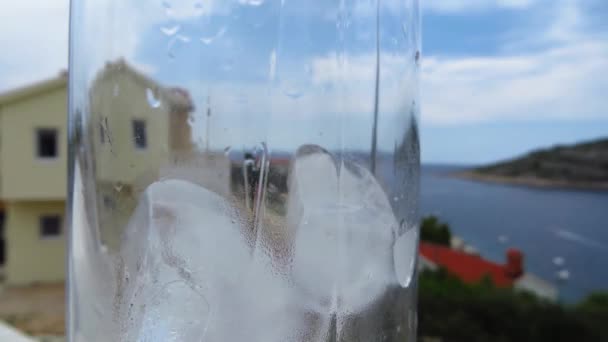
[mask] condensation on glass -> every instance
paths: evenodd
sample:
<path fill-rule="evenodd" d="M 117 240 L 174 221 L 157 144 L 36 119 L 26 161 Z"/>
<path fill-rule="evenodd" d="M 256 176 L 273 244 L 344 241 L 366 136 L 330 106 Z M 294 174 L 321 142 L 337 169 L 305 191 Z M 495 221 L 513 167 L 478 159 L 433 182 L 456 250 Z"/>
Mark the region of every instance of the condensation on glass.
<path fill-rule="evenodd" d="M 70 217 L 68 334 L 70 341 L 415 341 L 416 322 L 416 271 L 418 232 L 419 159 L 418 128 L 419 13 L 417 0 L 359 1 L 283 0 L 153 0 L 78 0 L 71 4 L 70 101 Z"/>

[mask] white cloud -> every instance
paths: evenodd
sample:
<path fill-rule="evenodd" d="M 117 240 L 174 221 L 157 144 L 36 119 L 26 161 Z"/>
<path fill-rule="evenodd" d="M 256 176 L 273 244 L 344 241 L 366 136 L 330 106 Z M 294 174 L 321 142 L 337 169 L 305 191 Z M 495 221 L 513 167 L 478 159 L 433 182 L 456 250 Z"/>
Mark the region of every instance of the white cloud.
<path fill-rule="evenodd" d="M 596 118 L 608 119 L 608 103 L 603 96 L 608 90 L 608 79 L 598 76 L 608 74 L 608 41 L 595 37 L 584 30 L 585 15 L 574 1 L 557 1 L 549 12 L 541 13 L 551 19 L 545 27 L 536 27 L 532 30 L 528 29 L 524 39 L 516 39 L 516 35 L 512 36 L 513 40 L 503 43 L 504 55 L 481 57 L 453 57 L 431 56 L 424 60 L 422 73 L 423 121 L 435 124 L 467 123 L 484 121 L 554 119 L 582 120 Z"/>
<path fill-rule="evenodd" d="M 499 120 L 526 120 L 542 118 L 577 119 L 608 117 L 608 102 L 603 98 L 608 91 L 608 80 L 600 76 L 608 74 L 608 41 L 594 38 L 584 32 L 585 15 L 574 1 L 555 2 L 547 16 L 551 18 L 550 24 L 543 28 L 538 28 L 523 41 L 513 39 L 504 43 L 506 53 L 497 56 L 469 57 L 430 56 L 424 59 L 421 77 L 423 122 L 445 124 Z M 263 85 L 226 85 L 226 91 L 237 89 L 248 94 L 249 104 L 259 108 L 272 107 L 274 112 L 291 112 L 296 119 L 314 113 L 342 112 L 365 113 L 373 104 L 374 65 L 375 56 L 372 52 L 346 57 L 342 66 L 334 54 L 309 58 L 309 79 L 301 75 L 289 76 L 289 66 L 278 67 L 269 61 L 270 74 L 276 74 L 277 92 L 285 95 L 272 97 L 272 103 L 261 103 L 262 99 L 268 99 L 268 88 Z M 0 91 L 53 75 L 67 66 L 67 40 L 68 0 L 48 0 L 35 7 L 19 2 L 12 2 L 4 6 L 0 16 L 4 28 L 0 33 L 0 46 L 4 47 L 0 60 Z M 153 66 L 138 64 L 134 58 L 144 31 L 155 25 L 172 20 L 178 21 L 190 16 L 201 16 L 226 11 L 229 5 L 217 0 L 202 3 L 207 7 L 199 7 L 196 1 L 184 1 L 168 9 L 155 0 L 137 2 L 138 7 L 153 9 L 149 11 L 138 10 L 130 0 L 111 12 L 106 2 L 89 1 L 88 18 L 94 18 L 82 33 L 88 49 L 91 70 L 95 70 L 108 60 L 122 56 L 149 74 L 154 72 Z M 407 56 L 383 55 L 382 63 L 383 109 L 391 111 L 410 100 L 407 96 L 413 96 L 411 61 L 403 60 Z M 454 12 L 496 7 L 523 8 L 531 6 L 536 0 L 421 0 L 429 10 Z M 229 96 L 224 100 L 218 95 L 218 102 L 239 107 L 239 101 Z M 338 89 L 327 89 L 332 83 L 341 85 Z M 214 84 L 213 89 L 222 90 L 222 86 Z M 228 111 L 240 108 L 224 108 Z"/>
<path fill-rule="evenodd" d="M 0 32 L 0 45 L 4 47 L 0 56 L 0 67 L 3 76 L 0 80 L 0 91 L 23 85 L 57 75 L 60 70 L 68 68 L 69 0 L 48 0 L 33 5 L 28 2 L 11 2 L 4 4 L 0 17 L 4 29 Z M 87 48 L 87 61 L 92 65 L 102 65 L 106 60 L 120 56 L 128 58 L 134 55 L 141 30 L 148 24 L 143 24 L 141 12 L 115 6 L 115 11 L 107 2 L 88 1 L 80 3 L 83 8 L 81 22 L 79 26 L 79 38 Z M 124 23 L 124 30 L 117 32 L 117 23 Z"/>
<path fill-rule="evenodd" d="M 465 57 L 459 58 L 429 57 L 424 60 L 421 72 L 422 122 L 433 124 L 451 124 L 498 121 L 551 119 L 577 120 L 608 118 L 608 103 L 602 95 L 608 91 L 608 79 L 597 76 L 608 74 L 608 42 L 582 39 L 576 42 L 528 54 L 481 57 Z M 374 68 L 375 55 L 370 54 L 348 57 L 346 66 L 341 67 L 334 55 L 315 58 L 311 63 L 313 67 L 312 84 L 316 86 L 332 82 L 343 85 L 342 94 L 320 92 L 309 94 L 309 101 L 301 105 L 308 110 L 315 108 L 315 103 L 332 112 L 367 113 L 373 100 Z M 403 57 L 395 55 L 385 55 L 382 60 L 383 110 L 391 112 L 408 103 L 415 94 L 411 87 L 411 66 Z M 331 96 L 341 96 L 348 98 L 347 102 L 332 101 Z M 284 103 L 286 109 L 290 103 Z"/>
<path fill-rule="evenodd" d="M 531 120 L 544 118 L 577 119 L 608 117 L 608 104 L 601 95 L 608 89 L 608 80 L 597 76 L 608 74 L 608 61 L 604 58 L 608 53 L 608 44 L 590 41 L 522 56 L 447 59 L 432 57 L 425 60 L 422 75 L 423 121 L 430 123 L 461 123 L 498 120 Z"/>
<path fill-rule="evenodd" d="M 608 80 L 598 76 L 608 74 L 608 41 L 586 38 L 574 23 L 557 44 L 552 33 L 554 23 L 539 31 L 536 44 L 551 42 L 551 48 L 529 49 L 527 54 L 515 49 L 504 55 L 479 57 L 453 57 L 431 56 L 424 59 L 421 74 L 422 102 L 422 119 L 425 123 L 438 124 L 470 123 L 488 121 L 533 120 L 541 119 L 578 120 L 608 117 L 608 105 L 603 96 L 608 90 Z M 303 64 L 310 65 L 310 78 L 300 75 L 289 75 L 283 71 L 297 68 L 286 67 L 277 73 L 278 89 L 270 104 L 261 100 L 267 98 L 267 88 L 258 84 L 239 88 L 255 101 L 254 108 L 272 107 L 272 113 L 290 113 L 294 119 L 312 120 L 311 113 L 351 113 L 348 115 L 368 114 L 373 105 L 373 88 L 375 76 L 375 55 L 369 52 L 356 55 L 344 55 L 342 62 L 334 53 L 315 57 Z M 381 76 L 382 92 L 381 110 L 392 112 L 402 109 L 416 94 L 412 87 L 412 65 L 407 56 L 384 54 L 382 58 Z M 228 98 L 219 102 L 229 105 L 239 102 Z M 555 16 L 555 22 L 569 22 L 561 18 L 563 14 Z M 561 8 L 555 8 L 560 13 L 569 13 Z M 297 79 L 296 84 L 290 83 L 290 79 Z M 333 89 L 327 90 L 325 86 L 333 85 Z M 224 108 L 236 112 L 237 108 Z"/>
<path fill-rule="evenodd" d="M 345 113 L 350 116 L 361 116 L 368 117 L 373 110 L 375 90 L 376 72 L 376 55 L 372 52 L 359 54 L 339 56 L 334 53 L 314 57 L 308 63 L 311 67 L 309 84 L 302 85 L 312 91 L 303 98 L 303 106 L 306 110 L 321 113 Z M 380 109 L 390 115 L 389 113 L 397 113 L 410 104 L 416 95 L 415 87 L 415 67 L 413 58 L 407 54 L 392 54 L 386 53 L 381 55 L 380 80 L 381 96 Z M 286 109 L 294 106 L 292 104 L 284 103 Z"/>
<path fill-rule="evenodd" d="M 0 13 L 0 21 L 2 25 L 0 32 L 0 44 L 3 48 L 0 57 L 0 92 L 56 75 L 68 66 L 68 46 L 69 0 L 38 0 L 35 5 L 26 1 L 11 1 L 3 4 Z M 94 70 L 102 66 L 106 61 L 122 57 L 142 69 L 153 71 L 151 66 L 139 62 L 134 58 L 144 33 L 155 25 L 226 12 L 235 3 L 217 0 L 201 1 L 178 1 L 143 0 L 139 1 L 79 1 L 80 10 L 79 36 L 87 53 L 87 70 Z"/>
<path fill-rule="evenodd" d="M 45 77 L 52 77 L 58 74 L 60 70 L 67 68 L 68 12 L 68 0 L 49 0 L 36 2 L 34 7 L 31 2 L 23 1 L 9 1 L 2 4 L 2 11 L 0 11 L 0 20 L 2 27 L 0 31 L 0 46 L 2 46 L 2 53 L 0 53 L 0 91 L 39 80 Z"/>

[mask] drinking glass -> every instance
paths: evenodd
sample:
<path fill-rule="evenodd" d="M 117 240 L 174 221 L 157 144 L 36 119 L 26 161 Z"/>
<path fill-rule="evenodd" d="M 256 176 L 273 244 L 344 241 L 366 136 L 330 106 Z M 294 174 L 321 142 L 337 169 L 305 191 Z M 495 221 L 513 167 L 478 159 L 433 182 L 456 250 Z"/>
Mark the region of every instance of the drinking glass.
<path fill-rule="evenodd" d="M 71 1 L 69 100 L 69 223 L 68 340 L 77 341 L 414 341 L 416 328 L 416 271 L 418 236 L 419 158 L 418 126 L 419 12 L 417 0 L 200 0 L 75 0 Z"/>

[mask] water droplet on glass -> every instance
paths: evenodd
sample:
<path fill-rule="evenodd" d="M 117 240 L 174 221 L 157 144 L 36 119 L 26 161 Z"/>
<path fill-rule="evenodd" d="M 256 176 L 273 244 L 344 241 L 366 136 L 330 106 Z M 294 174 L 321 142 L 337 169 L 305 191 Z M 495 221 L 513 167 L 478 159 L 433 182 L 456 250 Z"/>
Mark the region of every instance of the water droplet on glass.
<path fill-rule="evenodd" d="M 179 35 L 175 38 L 181 42 L 185 43 L 189 43 L 191 40 L 191 38 L 187 36 L 183 35 Z"/>
<path fill-rule="evenodd" d="M 194 125 L 195 121 L 195 117 L 192 115 L 191 114 L 188 118 L 188 123 L 190 126 Z"/>
<path fill-rule="evenodd" d="M 399 197 L 397 196 L 396 195 L 393 199 L 394 202 L 398 202 L 399 201 Z"/>
<path fill-rule="evenodd" d="M 162 2 L 162 7 L 164 8 L 166 16 L 171 16 L 173 13 L 173 8 L 171 3 L 167 0 L 163 1 Z"/>
<path fill-rule="evenodd" d="M 295 88 L 291 87 L 289 88 L 287 88 L 284 92 L 285 95 L 290 98 L 295 100 L 298 99 L 303 96 L 303 93 L 299 90 Z"/>
<path fill-rule="evenodd" d="M 566 269 L 564 269 L 557 272 L 556 273 L 557 278 L 561 281 L 565 281 L 569 280 L 570 276 L 570 272 Z"/>
<path fill-rule="evenodd" d="M 123 184 L 119 182 L 120 183 L 116 183 L 114 186 L 114 188 L 117 192 L 121 192 L 123 188 L 124 185 Z"/>
<path fill-rule="evenodd" d="M 398 282 L 402 287 L 406 288 L 410 285 L 415 268 L 418 234 L 418 228 L 415 227 L 408 230 L 397 239 L 393 247 L 393 253 L 395 272 Z"/>
<path fill-rule="evenodd" d="M 175 58 L 175 54 L 173 50 L 177 40 L 174 38 L 170 40 L 167 46 L 167 54 L 170 59 L 174 59 Z"/>
<path fill-rule="evenodd" d="M 161 104 L 161 101 L 156 97 L 154 92 L 152 89 L 148 88 L 146 90 L 146 96 L 148 104 L 153 108 L 159 108 Z"/>
<path fill-rule="evenodd" d="M 195 16 L 199 16 L 203 14 L 204 8 L 203 3 L 199 1 L 194 4 L 195 13 L 194 11 Z"/>
<path fill-rule="evenodd" d="M 114 84 L 113 91 L 113 96 L 115 97 L 119 95 L 119 86 L 118 84 Z"/>
<path fill-rule="evenodd" d="M 262 5 L 264 2 L 264 0 L 239 0 L 239 2 L 241 5 L 258 6 Z"/>
<path fill-rule="evenodd" d="M 212 43 L 214 39 L 214 37 L 202 37 L 200 40 L 203 44 L 208 45 Z"/>
<path fill-rule="evenodd" d="M 227 30 L 226 27 L 222 27 L 218 32 L 216 36 L 216 40 L 218 38 L 221 38 L 225 34 Z"/>
<path fill-rule="evenodd" d="M 407 25 L 407 24 L 405 21 L 402 25 L 402 31 L 405 37 L 409 36 L 408 35 L 408 30 L 409 32 Z"/>
<path fill-rule="evenodd" d="M 181 28 L 180 25 L 174 25 L 176 26 L 166 27 L 161 27 L 161 29 L 160 29 L 162 33 L 168 36 L 172 36 L 179 32 L 180 28 Z"/>
<path fill-rule="evenodd" d="M 227 155 L 231 152 L 231 146 L 228 146 L 224 148 L 224 154 Z"/>
<path fill-rule="evenodd" d="M 226 28 L 224 27 L 222 27 L 217 33 L 211 36 L 201 37 L 200 40 L 203 44 L 208 45 L 209 45 L 212 43 L 217 39 L 222 37 L 225 33 L 226 32 Z"/>
<path fill-rule="evenodd" d="M 562 257 L 557 256 L 559 257 L 553 257 L 553 262 L 556 266 L 560 266 L 564 265 L 565 261 L 566 260 Z"/>

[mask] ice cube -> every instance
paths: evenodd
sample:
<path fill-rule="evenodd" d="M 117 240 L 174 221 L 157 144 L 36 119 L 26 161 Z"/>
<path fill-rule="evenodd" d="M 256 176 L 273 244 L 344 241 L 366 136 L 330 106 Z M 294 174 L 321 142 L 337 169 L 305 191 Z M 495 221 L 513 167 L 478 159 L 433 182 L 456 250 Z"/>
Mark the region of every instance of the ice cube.
<path fill-rule="evenodd" d="M 394 244 L 393 253 L 395 272 L 400 285 L 405 288 L 409 287 L 413 276 L 417 258 L 416 259 L 418 236 L 418 227 L 414 227 L 409 229 L 397 239 L 396 243 Z"/>
<path fill-rule="evenodd" d="M 364 168 L 345 161 L 338 167 L 333 157 L 323 149 L 309 146 L 298 152 L 291 172 L 288 212 L 288 227 L 296 231 L 295 236 L 292 275 L 295 287 L 299 289 L 307 302 L 315 304 L 317 312 L 345 314 L 359 312 L 384 293 L 388 285 L 397 283 L 393 263 L 393 247 L 398 226 L 388 198 L 371 173 Z"/>
<path fill-rule="evenodd" d="M 275 272 L 269 255 L 262 253 L 253 258 L 252 244 L 245 239 L 247 226 L 234 219 L 239 214 L 225 199 L 201 186 L 181 180 L 167 180 L 149 185 L 127 229 L 121 251 L 123 262 L 121 284 L 118 293 L 117 321 L 122 322 L 121 341 L 277 341 L 299 341 L 315 339 L 296 339 L 297 335 L 310 330 L 302 302 L 284 277 Z"/>
<path fill-rule="evenodd" d="M 406 268 L 396 271 L 394 258 L 408 258 L 415 250 L 415 237 L 405 234 L 396 245 L 398 225 L 386 194 L 369 171 L 353 163 L 345 162 L 338 165 L 330 154 L 318 147 L 302 148 L 294 161 L 290 178 L 287 219 L 282 228 L 289 230 L 290 243 L 287 271 L 278 269 L 276 255 L 263 249 L 254 252 L 254 247 L 264 245 L 252 242 L 250 228 L 241 212 L 223 197 L 199 185 L 187 181 L 167 179 L 147 187 L 126 229 L 120 251 L 121 258 L 115 304 L 115 320 L 120 326 L 120 341 L 291 341 L 324 341 L 330 336 L 341 339 L 340 331 L 349 317 L 362 312 L 386 293 L 389 287 L 397 288 L 414 272 Z"/>
<path fill-rule="evenodd" d="M 162 336 L 175 336 L 174 341 L 191 340 L 183 336 L 203 336 L 207 321 L 211 315 L 218 298 L 227 286 L 238 283 L 250 259 L 250 251 L 234 218 L 236 214 L 226 201 L 218 195 L 192 183 L 178 180 L 168 180 L 151 184 L 145 192 L 126 230 L 121 252 L 123 264 L 117 296 L 117 316 L 122 325 L 122 340 L 154 340 L 144 336 L 161 336 L 160 340 L 167 341 Z M 184 311 L 171 312 L 181 307 Z M 167 331 L 179 331 L 171 335 Z M 160 324 L 157 315 L 166 327 Z"/>

